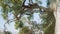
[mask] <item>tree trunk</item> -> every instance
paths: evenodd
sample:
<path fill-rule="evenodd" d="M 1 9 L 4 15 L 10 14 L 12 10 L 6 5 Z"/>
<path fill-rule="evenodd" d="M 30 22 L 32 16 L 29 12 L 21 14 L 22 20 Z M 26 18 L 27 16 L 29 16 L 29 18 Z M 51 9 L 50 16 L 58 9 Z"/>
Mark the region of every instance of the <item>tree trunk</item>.
<path fill-rule="evenodd" d="M 60 34 L 60 1 L 58 2 L 57 3 L 57 8 L 54 12 L 55 20 L 56 18 L 55 29 L 55 34 Z"/>

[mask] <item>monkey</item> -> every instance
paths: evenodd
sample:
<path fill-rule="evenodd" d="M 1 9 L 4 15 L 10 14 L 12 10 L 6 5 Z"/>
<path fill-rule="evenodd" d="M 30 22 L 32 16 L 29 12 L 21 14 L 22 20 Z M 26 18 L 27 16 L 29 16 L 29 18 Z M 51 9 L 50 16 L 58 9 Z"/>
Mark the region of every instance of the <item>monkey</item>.
<path fill-rule="evenodd" d="M 32 4 L 33 2 L 33 0 L 29 0 L 29 3 Z"/>
<path fill-rule="evenodd" d="M 24 12 L 25 7 L 26 8 L 29 8 L 30 10 L 30 6 L 29 5 L 25 5 L 26 0 L 24 0 L 21 7 L 20 12 L 19 10 L 20 16 L 18 18 L 16 15 L 17 20 L 19 20 L 22 16 Z"/>
<path fill-rule="evenodd" d="M 26 8 L 30 8 L 30 6 L 29 5 L 25 5 L 26 0 L 24 0 L 22 5 L 22 9 L 23 7 Z"/>
<path fill-rule="evenodd" d="M 38 4 L 33 2 L 32 0 L 29 0 L 29 3 L 28 3 L 30 7 L 38 6 Z"/>
<path fill-rule="evenodd" d="M 33 6 L 36 6 L 37 4 L 38 3 L 34 3 L 30 1 L 32 0 L 29 1 L 32 3 L 28 3 L 28 5 L 25 5 L 26 0 L 24 0 L 22 6 L 22 10 L 20 11 L 24 12 L 22 11 L 27 8 L 27 10 L 30 10 L 31 14 L 26 14 L 28 15 L 32 15 L 33 14 L 32 9 L 33 11 Z M 21 15 L 20 16 L 21 18 Z"/>
<path fill-rule="evenodd" d="M 25 5 L 26 0 L 24 0 L 24 3 L 23 1 L 22 7 L 27 8 L 32 8 L 34 6 L 38 6 L 38 4 L 37 3 L 33 3 L 32 0 L 29 0 L 29 1 L 28 5 Z"/>
<path fill-rule="evenodd" d="M 36 3 L 28 3 L 28 5 L 25 5 L 26 0 L 24 0 L 21 7 L 20 12 L 19 10 L 20 16 L 18 18 L 17 16 L 15 17 L 19 20 L 23 14 L 24 13 L 24 9 L 26 9 L 26 7 L 28 11 L 28 9 L 32 12 L 30 13 L 33 14 L 32 10 L 33 8 L 34 7 L 39 5 Z M 30 1 L 31 1 L 32 0 L 30 0 Z"/>
<path fill-rule="evenodd" d="M 30 6 L 36 6 L 37 4 L 38 3 L 33 3 L 31 4 L 29 3 Z"/>

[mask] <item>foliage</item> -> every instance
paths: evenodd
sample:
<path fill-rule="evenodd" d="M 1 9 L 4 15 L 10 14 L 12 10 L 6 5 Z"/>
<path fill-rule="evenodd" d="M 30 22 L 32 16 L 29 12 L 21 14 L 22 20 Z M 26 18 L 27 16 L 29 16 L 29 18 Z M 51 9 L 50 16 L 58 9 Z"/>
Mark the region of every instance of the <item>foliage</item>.
<path fill-rule="evenodd" d="M 23 22 L 21 21 L 15 21 L 15 27 L 16 29 L 24 27 L 23 26 Z"/>
<path fill-rule="evenodd" d="M 11 32 L 7 31 L 5 31 L 4 34 L 13 34 Z"/>
<path fill-rule="evenodd" d="M 26 26 L 27 27 L 23 27 L 19 32 L 19 34 L 33 34 L 33 31 L 31 30 Z"/>
<path fill-rule="evenodd" d="M 32 34 L 32 30 L 29 29 L 29 27 L 23 27 L 24 23 L 20 20 L 21 19 L 17 17 L 19 16 L 22 16 L 26 13 L 24 12 L 28 12 L 28 10 L 25 11 L 24 10 L 20 10 L 22 9 L 22 5 L 24 0 L 0 0 L 0 6 L 2 7 L 3 11 L 2 10 L 2 15 L 5 20 L 7 20 L 8 16 L 9 15 L 7 14 L 12 12 L 12 15 L 13 13 L 15 20 L 16 18 L 15 23 L 15 27 L 16 29 L 21 28 L 22 28 L 19 32 L 19 34 Z M 54 34 L 55 23 L 55 19 L 53 13 L 53 12 L 48 11 L 43 13 L 42 12 L 41 18 L 43 19 L 43 23 L 44 33 L 47 34 Z M 30 14 L 28 18 L 30 20 L 32 18 L 33 14 L 31 14 L 31 11 L 28 13 Z M 51 3 L 47 2 L 48 5 Z M 29 10 L 31 10 L 31 7 L 30 9 Z M 35 7 L 34 5 L 33 7 Z M 40 1 L 40 3 L 41 3 L 41 2 Z M 32 9 L 32 10 L 33 10 L 34 9 Z M 21 14 L 22 14 L 23 15 L 21 15 Z M 24 18 L 23 17 L 23 19 L 24 19 Z"/>
<path fill-rule="evenodd" d="M 41 16 L 43 20 L 43 22 L 44 34 L 54 34 L 55 22 L 55 18 L 53 12 L 48 12 L 47 14 L 45 13 L 47 15 Z"/>

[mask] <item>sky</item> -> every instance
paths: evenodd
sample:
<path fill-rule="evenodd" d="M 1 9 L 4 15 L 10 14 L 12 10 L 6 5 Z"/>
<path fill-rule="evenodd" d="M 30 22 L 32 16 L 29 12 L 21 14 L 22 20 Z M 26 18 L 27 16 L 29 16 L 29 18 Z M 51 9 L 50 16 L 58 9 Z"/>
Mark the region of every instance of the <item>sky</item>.
<path fill-rule="evenodd" d="M 10 25 L 6 24 L 8 30 L 12 32 L 13 34 L 17 34 L 18 30 L 16 30 L 14 26 L 14 22 L 10 23 Z M 0 6 L 0 31 L 2 29 L 3 31 L 4 27 L 3 26 L 5 22 L 1 14 L 1 10 L 2 11 Z M 34 20 L 38 22 L 40 20 L 39 15 L 39 13 L 34 13 L 34 17 L 35 15 Z M 42 0 L 42 2 L 41 6 L 47 7 L 46 6 L 46 0 Z M 9 14 L 9 18 L 12 18 L 14 16 L 11 14 Z M 28 0 L 26 2 L 27 5 L 28 1 Z"/>

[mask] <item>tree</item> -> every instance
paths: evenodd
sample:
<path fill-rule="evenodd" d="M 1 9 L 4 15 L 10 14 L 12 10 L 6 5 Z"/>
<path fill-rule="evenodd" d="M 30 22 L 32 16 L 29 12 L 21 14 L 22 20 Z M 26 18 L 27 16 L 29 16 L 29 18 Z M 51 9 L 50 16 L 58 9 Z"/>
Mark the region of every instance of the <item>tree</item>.
<path fill-rule="evenodd" d="M 57 0 L 57 8 L 55 12 L 55 16 L 56 22 L 55 30 L 55 34 L 60 34 L 59 30 L 60 32 L 60 20 L 59 17 L 60 19 L 59 15 L 60 17 L 59 13 L 60 15 L 59 10 L 60 12 L 59 8 L 60 10 L 60 5 L 59 4 L 60 0 Z"/>
<path fill-rule="evenodd" d="M 5 31 L 5 33 L 3 34 L 13 34 L 9 31 Z"/>
<path fill-rule="evenodd" d="M 45 34 L 51 33 L 50 34 L 55 34 L 53 33 L 54 32 L 54 28 L 55 28 L 55 19 L 56 17 L 54 18 L 54 16 L 55 14 L 53 15 L 54 12 L 56 12 L 55 10 L 56 10 L 56 7 L 55 7 L 56 6 L 56 1 L 53 0 L 53 1 L 52 0 L 49 0 L 49 2 L 47 3 L 49 5 L 48 8 L 45 8 L 45 7 L 41 6 L 38 5 L 38 3 L 34 3 L 34 2 L 32 2 L 32 0 L 29 1 L 28 5 L 23 4 L 25 3 L 26 0 L 0 0 L 0 2 L 1 4 L 0 5 L 2 8 L 4 10 L 2 11 L 2 15 L 4 19 L 7 20 L 7 23 L 9 23 L 11 21 L 11 22 L 14 21 L 15 23 L 16 28 L 21 28 L 24 29 L 25 27 L 23 26 L 24 23 L 22 21 L 21 18 L 22 16 L 24 16 L 24 13 L 25 15 L 29 15 L 28 19 L 30 20 L 33 15 L 34 12 L 33 12 L 33 9 L 35 9 L 35 8 L 39 8 L 40 11 L 42 11 L 42 8 L 45 11 L 42 13 L 40 12 L 42 14 L 41 16 L 43 20 L 45 22 L 43 23 L 44 32 L 45 32 Z M 8 19 L 8 13 L 12 13 L 14 15 L 13 19 L 10 20 Z M 29 30 L 28 33 L 30 30 L 28 28 L 26 28 L 26 31 L 27 29 Z M 22 30 L 21 31 L 26 32 Z M 40 1 L 40 3 L 42 2 Z M 48 32 L 47 30 L 49 30 Z M 21 33 L 24 34 L 24 33 Z M 29 12 L 27 13 L 27 12 Z M 43 13 L 45 13 L 43 14 Z M 52 27 L 54 27 L 52 28 Z M 38 1 L 38 0 L 37 0 Z M 49 2 L 50 2 L 50 3 Z M 50 4 L 50 5 L 49 4 Z M 47 14 L 47 15 L 46 15 Z M 44 23 L 45 23 L 45 24 Z M 53 31 L 53 32 L 52 31 Z"/>
<path fill-rule="evenodd" d="M 52 9 L 54 6 L 54 11 L 53 11 L 56 22 L 55 20 L 55 34 L 60 34 L 60 25 L 59 27 L 60 23 L 59 19 L 60 21 L 59 17 L 60 18 L 59 16 L 60 12 L 59 14 L 60 5 L 59 4 L 60 0 L 55 0 L 51 1 L 52 5 L 51 4 L 52 8 L 51 6 Z"/>
<path fill-rule="evenodd" d="M 31 30 L 27 27 L 23 27 L 20 31 L 19 34 L 33 34 L 33 31 Z"/>

